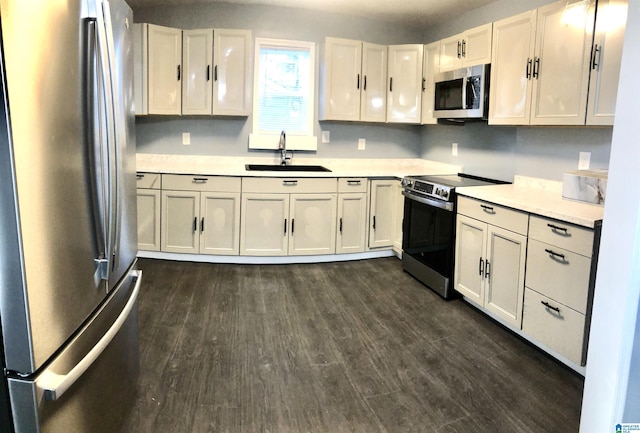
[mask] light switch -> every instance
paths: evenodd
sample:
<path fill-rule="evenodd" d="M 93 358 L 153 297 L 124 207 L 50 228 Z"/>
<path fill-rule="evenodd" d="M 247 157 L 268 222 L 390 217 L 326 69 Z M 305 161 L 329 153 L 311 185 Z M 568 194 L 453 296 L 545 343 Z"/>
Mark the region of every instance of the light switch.
<path fill-rule="evenodd" d="M 452 156 L 457 156 L 458 154 L 458 143 L 452 143 Z"/>
<path fill-rule="evenodd" d="M 590 166 L 590 160 L 591 152 L 580 152 L 579 157 L 578 170 L 588 170 Z"/>
<path fill-rule="evenodd" d="M 358 150 L 365 150 L 366 140 L 367 139 L 361 138 L 359 139 L 358 140 Z"/>
<path fill-rule="evenodd" d="M 324 143 L 330 143 L 330 131 L 326 130 L 328 131 L 322 131 L 322 138 L 321 142 Z"/>
<path fill-rule="evenodd" d="M 182 134 L 182 144 L 185 145 L 190 145 L 190 133 L 186 132 Z"/>

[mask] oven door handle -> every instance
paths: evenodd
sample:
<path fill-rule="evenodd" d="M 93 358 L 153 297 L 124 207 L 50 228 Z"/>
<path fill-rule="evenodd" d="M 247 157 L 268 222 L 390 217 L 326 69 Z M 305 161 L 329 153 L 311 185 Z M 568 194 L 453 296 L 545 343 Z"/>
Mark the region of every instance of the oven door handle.
<path fill-rule="evenodd" d="M 402 194 L 407 198 L 418 202 L 424 204 L 448 211 L 452 212 L 454 207 L 453 202 L 447 202 L 439 200 L 432 199 L 416 194 L 406 190 L 402 190 Z"/>

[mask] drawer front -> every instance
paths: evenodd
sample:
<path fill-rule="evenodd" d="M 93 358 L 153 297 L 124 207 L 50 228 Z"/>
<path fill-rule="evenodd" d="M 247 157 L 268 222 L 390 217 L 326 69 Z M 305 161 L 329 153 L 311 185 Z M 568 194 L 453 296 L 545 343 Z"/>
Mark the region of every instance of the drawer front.
<path fill-rule="evenodd" d="M 581 365 L 585 320 L 585 316 L 532 290 L 526 288 L 525 292 L 523 316 L 523 331 L 535 340 L 564 356 L 578 365 Z"/>
<path fill-rule="evenodd" d="M 157 173 L 151 173 L 137 172 L 137 181 L 136 188 L 149 189 L 160 189 L 160 183 L 161 175 Z"/>
<path fill-rule="evenodd" d="M 529 233 L 529 237 L 552 245 L 590 257 L 592 256 L 592 251 L 594 235 L 593 230 L 586 228 L 535 215 L 531 215 Z"/>
<path fill-rule="evenodd" d="M 529 239 L 527 259 L 526 286 L 581 313 L 586 314 L 589 281 L 591 264 L 591 259 L 581 255 L 533 239 Z"/>
<path fill-rule="evenodd" d="M 367 192 L 367 178 L 338 178 L 338 193 Z"/>
<path fill-rule="evenodd" d="M 336 178 L 275 178 L 250 177 L 244 177 L 242 184 L 242 193 L 337 193 L 337 182 Z"/>
<path fill-rule="evenodd" d="M 241 188 L 241 177 L 235 177 L 208 176 L 192 175 L 184 175 L 162 174 L 162 188 L 166 190 L 206 191 L 223 192 L 240 192 Z"/>
<path fill-rule="evenodd" d="M 529 218 L 528 213 L 511 209 L 491 203 L 465 197 L 458 195 L 458 205 L 457 212 L 470 217 L 523 235 L 527 234 Z"/>

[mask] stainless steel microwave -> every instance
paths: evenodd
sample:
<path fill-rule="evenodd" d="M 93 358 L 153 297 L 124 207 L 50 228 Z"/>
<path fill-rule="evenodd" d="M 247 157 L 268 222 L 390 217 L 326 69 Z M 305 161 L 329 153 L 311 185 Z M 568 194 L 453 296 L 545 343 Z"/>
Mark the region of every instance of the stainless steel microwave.
<path fill-rule="evenodd" d="M 435 85 L 434 117 L 438 118 L 465 119 L 483 119 L 488 117 L 488 101 L 489 87 L 490 65 L 484 64 L 440 73 L 435 76 Z"/>

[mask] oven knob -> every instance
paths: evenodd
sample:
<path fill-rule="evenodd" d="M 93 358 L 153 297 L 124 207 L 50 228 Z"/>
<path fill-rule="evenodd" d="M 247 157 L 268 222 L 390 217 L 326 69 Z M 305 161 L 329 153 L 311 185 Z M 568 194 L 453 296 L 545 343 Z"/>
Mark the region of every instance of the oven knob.
<path fill-rule="evenodd" d="M 402 179 L 401 184 L 402 187 L 411 187 L 413 183 L 411 180 L 407 179 Z"/>
<path fill-rule="evenodd" d="M 449 195 L 448 191 L 444 190 L 441 191 L 441 196 L 446 199 L 447 199 Z"/>

